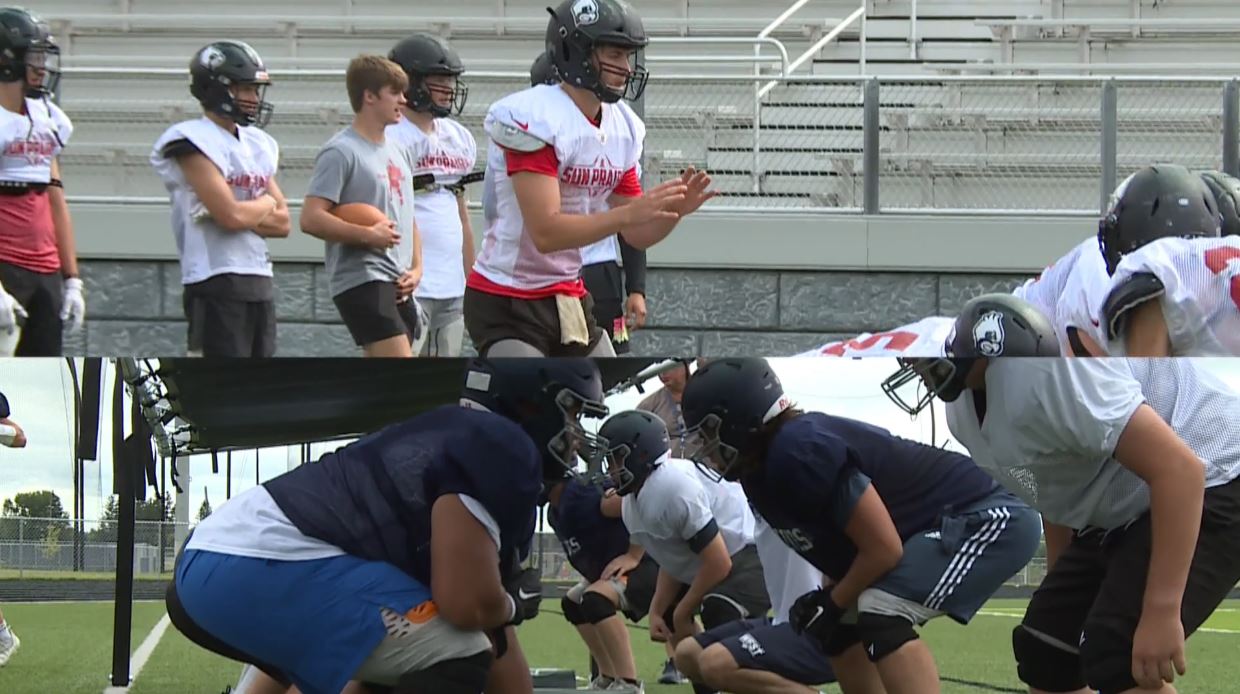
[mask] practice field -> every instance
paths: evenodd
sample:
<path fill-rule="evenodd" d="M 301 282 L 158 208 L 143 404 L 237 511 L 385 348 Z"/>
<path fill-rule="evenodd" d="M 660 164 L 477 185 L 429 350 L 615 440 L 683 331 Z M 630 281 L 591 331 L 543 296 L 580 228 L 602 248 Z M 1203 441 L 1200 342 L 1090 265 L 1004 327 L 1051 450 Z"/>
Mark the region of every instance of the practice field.
<path fill-rule="evenodd" d="M 0 691 L 4 694 L 101 694 L 108 682 L 112 632 L 112 605 L 107 603 L 13 604 L 0 606 L 22 640 L 23 646 L 7 667 L 0 669 Z M 1023 600 L 995 600 L 966 629 L 941 619 L 923 631 L 933 650 L 945 682 L 944 693 L 973 694 L 990 691 L 1021 691 L 1010 653 L 1010 632 L 1023 609 Z M 168 629 L 130 689 L 135 694 L 219 694 L 228 685 L 234 683 L 241 667 L 193 646 L 174 629 Z M 1240 643 L 1240 601 L 1229 601 L 1188 644 L 1189 675 L 1177 684 L 1183 694 L 1221 694 L 1235 691 L 1234 658 Z M 522 643 L 532 666 L 576 669 L 579 675 L 586 675 L 587 658 L 585 649 L 570 626 L 553 610 L 555 602 L 545 601 L 549 609 L 521 629 Z M 667 686 L 653 684 L 663 663 L 662 647 L 649 641 L 646 630 L 631 628 L 641 677 L 646 679 L 649 694 L 689 694 L 689 685 Z M 136 651 L 163 615 L 162 603 L 141 601 L 134 606 L 133 647 Z"/>

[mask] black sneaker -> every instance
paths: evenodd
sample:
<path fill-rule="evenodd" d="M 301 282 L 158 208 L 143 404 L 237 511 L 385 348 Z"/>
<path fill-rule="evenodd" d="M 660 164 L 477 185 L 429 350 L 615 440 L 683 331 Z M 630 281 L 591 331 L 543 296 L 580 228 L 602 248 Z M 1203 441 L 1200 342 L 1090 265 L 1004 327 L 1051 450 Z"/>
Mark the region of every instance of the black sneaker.
<path fill-rule="evenodd" d="M 677 669 L 673 660 L 669 658 L 666 662 L 662 672 L 658 679 L 658 683 L 663 684 L 680 684 L 685 682 L 685 679 Z"/>

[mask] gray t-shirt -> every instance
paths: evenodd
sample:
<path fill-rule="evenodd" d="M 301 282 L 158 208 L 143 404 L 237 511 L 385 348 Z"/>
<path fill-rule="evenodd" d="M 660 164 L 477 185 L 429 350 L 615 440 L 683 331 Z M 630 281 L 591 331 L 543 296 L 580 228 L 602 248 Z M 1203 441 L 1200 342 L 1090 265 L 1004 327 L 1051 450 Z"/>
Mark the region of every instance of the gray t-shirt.
<path fill-rule="evenodd" d="M 412 261 L 412 243 L 414 223 L 414 194 L 412 186 L 412 167 L 403 148 L 389 139 L 381 146 L 366 139 L 351 126 L 334 135 L 319 152 L 306 195 L 326 199 L 335 204 L 366 203 L 384 211 L 395 224 L 402 237 L 399 244 L 384 251 L 366 246 L 326 242 L 325 258 L 331 296 L 335 297 L 348 290 L 371 281 L 395 281 L 409 268 Z"/>

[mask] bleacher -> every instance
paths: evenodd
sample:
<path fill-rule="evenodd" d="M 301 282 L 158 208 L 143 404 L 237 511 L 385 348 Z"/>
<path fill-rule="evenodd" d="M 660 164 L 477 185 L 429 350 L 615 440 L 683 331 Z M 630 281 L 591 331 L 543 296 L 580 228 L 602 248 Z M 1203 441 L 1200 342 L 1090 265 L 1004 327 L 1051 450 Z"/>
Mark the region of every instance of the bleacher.
<path fill-rule="evenodd" d="M 770 32 L 756 67 L 773 76 L 785 67 L 779 48 L 794 60 L 835 28 L 838 35 L 764 96 L 755 120 L 755 69 L 753 40 L 791 3 L 732 0 L 635 1 L 654 40 L 645 57 L 653 76 L 644 104 L 649 128 L 647 171 L 661 177 L 692 163 L 715 172 L 723 192 L 716 206 L 861 208 L 864 165 L 863 75 L 879 76 L 879 180 L 882 209 L 1096 211 L 1099 197 L 1103 78 L 1092 73 L 1191 75 L 1204 63 L 1218 76 L 1239 62 L 1240 6 L 1199 0 L 1016 0 L 867 0 L 864 21 L 838 27 L 861 4 L 856 0 L 814 0 Z M 468 0 L 416 8 L 393 0 L 304 0 L 291 15 L 286 2 L 225 0 L 206 6 L 184 0 L 48 0 L 37 8 L 53 24 L 64 51 L 63 105 L 78 126 L 62 164 L 75 196 L 161 197 L 164 193 L 146 161 L 151 143 L 168 124 L 199 112 L 186 89 L 184 67 L 194 50 L 216 37 L 251 41 L 273 68 L 276 117 L 269 129 L 283 145 L 282 180 L 289 197 L 301 198 L 318 146 L 351 118 L 341 79 L 344 62 L 360 51 L 382 52 L 410 30 L 431 30 L 450 38 L 469 68 L 470 101 L 462 119 L 482 142 L 481 120 L 490 102 L 523 86 L 526 67 L 541 49 L 547 3 L 530 0 Z M 1117 175 L 1159 158 L 1210 169 L 1222 165 L 1222 76 L 1164 82 L 1118 81 Z"/>

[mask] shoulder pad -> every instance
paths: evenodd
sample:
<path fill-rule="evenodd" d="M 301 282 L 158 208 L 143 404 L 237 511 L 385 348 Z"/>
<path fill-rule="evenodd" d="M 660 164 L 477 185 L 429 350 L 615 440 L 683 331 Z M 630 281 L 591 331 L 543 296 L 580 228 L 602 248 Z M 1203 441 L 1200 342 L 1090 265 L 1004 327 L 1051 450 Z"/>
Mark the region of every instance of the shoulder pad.
<path fill-rule="evenodd" d="M 1126 279 L 1123 283 L 1111 290 L 1103 305 L 1103 313 L 1108 339 L 1116 339 L 1123 331 L 1125 318 L 1128 312 L 1140 305 L 1165 293 L 1164 284 L 1152 273 L 1137 273 Z"/>
<path fill-rule="evenodd" d="M 529 153 L 536 152 L 550 144 L 516 125 L 496 120 L 491 124 L 488 134 L 497 145 L 509 150 Z"/>

